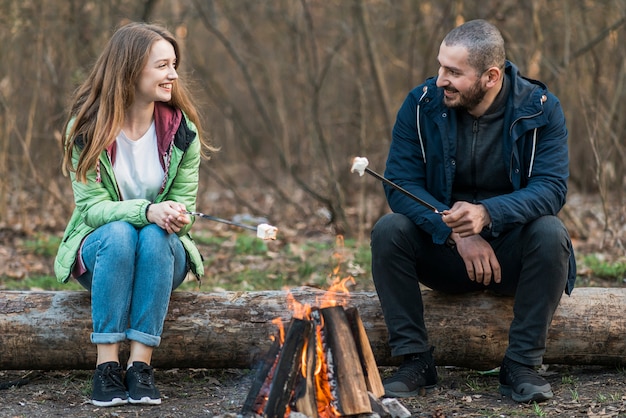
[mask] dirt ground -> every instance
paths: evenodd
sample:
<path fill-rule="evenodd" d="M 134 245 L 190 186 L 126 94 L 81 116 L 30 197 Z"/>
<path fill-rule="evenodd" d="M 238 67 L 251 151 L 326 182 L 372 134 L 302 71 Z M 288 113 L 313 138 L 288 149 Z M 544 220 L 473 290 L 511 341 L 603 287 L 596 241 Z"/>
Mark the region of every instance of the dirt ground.
<path fill-rule="evenodd" d="M 21 380 L 22 385 L 0 390 L 0 417 L 182 417 L 236 417 L 240 412 L 254 376 L 251 371 L 238 369 L 215 370 L 199 369 L 169 370 L 156 370 L 156 379 L 163 398 L 162 404 L 157 406 L 128 406 L 105 408 L 95 407 L 89 403 L 91 371 L 0 371 L 0 384 Z M 539 416 L 576 417 L 609 417 L 626 416 L 626 371 L 615 368 L 551 366 L 542 371 L 551 384 L 555 395 L 552 400 L 539 404 L 519 404 L 498 394 L 498 375 L 486 375 L 467 369 L 439 367 L 440 380 L 436 389 L 422 396 L 399 401 L 415 417 L 516 417 Z M 393 368 L 380 368 L 383 376 L 392 373 Z"/>
<path fill-rule="evenodd" d="M 241 409 L 254 377 L 253 371 L 241 369 L 181 369 L 161 370 L 157 368 L 155 377 L 164 402 L 158 406 L 127 406 L 107 408 L 95 407 L 89 403 L 92 370 L 27 371 L 0 370 L 0 417 L 236 417 Z M 548 365 L 540 370 L 552 385 L 555 398 L 540 404 L 519 404 L 498 394 L 498 375 L 458 368 L 438 367 L 439 381 L 437 388 L 423 396 L 400 400 L 401 404 L 415 417 L 515 417 L 542 416 L 575 417 L 626 417 L 626 368 L 613 367 Z M 599 253 L 611 260 L 623 259 L 626 230 L 622 205 L 613 206 L 611 234 L 607 235 L 600 215 L 599 200 L 574 197 L 570 199 L 572 213 L 564 216 L 578 253 Z M 3 245 L 0 249 L 0 265 L 10 264 L 14 272 L 26 263 L 32 271 L 38 264 L 36 259 L 14 256 L 14 249 Z M 579 269 L 580 279 L 577 286 L 617 286 L 616 282 L 606 283 Z M 391 374 L 395 368 L 380 367 L 383 378 Z"/>

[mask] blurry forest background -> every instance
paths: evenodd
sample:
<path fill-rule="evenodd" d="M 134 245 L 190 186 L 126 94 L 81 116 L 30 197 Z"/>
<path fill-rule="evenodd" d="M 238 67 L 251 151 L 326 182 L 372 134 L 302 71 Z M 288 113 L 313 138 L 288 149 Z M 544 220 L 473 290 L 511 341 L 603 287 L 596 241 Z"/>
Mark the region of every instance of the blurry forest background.
<path fill-rule="evenodd" d="M 338 233 L 365 238 L 377 218 L 388 210 L 378 180 L 349 173 L 352 156 L 368 156 L 371 168 L 382 173 L 396 111 L 411 88 L 438 71 L 437 55 L 441 39 L 454 25 L 479 17 L 498 25 L 505 39 L 508 55 L 526 76 L 542 80 L 562 101 L 570 131 L 571 192 L 593 197 L 603 211 L 622 210 L 626 177 L 626 0 L 553 0 L 23 0 L 0 0 L 0 229 L 21 227 L 25 232 L 36 230 L 62 231 L 73 205 L 69 179 L 60 175 L 61 133 L 69 96 L 85 76 L 114 29 L 127 21 L 161 22 L 177 35 L 182 44 L 181 75 L 191 81 L 214 144 L 222 148 L 211 160 L 203 162 L 198 210 L 226 218 L 245 213 L 266 217 L 272 224 L 293 226 L 314 218 Z M 605 232 L 623 226 L 604 224 Z"/>

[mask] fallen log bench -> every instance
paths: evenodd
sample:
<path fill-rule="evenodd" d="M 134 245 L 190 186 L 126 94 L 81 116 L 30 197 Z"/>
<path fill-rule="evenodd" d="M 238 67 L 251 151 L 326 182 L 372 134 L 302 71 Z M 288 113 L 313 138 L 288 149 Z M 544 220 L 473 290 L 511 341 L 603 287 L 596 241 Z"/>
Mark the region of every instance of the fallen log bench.
<path fill-rule="evenodd" d="M 153 364 L 159 368 L 247 368 L 253 366 L 269 349 L 277 328 L 271 321 L 279 316 L 286 324 L 292 318 L 286 299 L 289 291 L 298 302 L 315 306 L 316 301 L 325 291 L 307 287 L 300 287 L 285 291 L 226 292 L 212 293 L 177 291 L 173 293 L 160 347 L 154 353 Z M 89 339 L 92 328 L 89 296 L 86 291 L 0 291 L 0 369 L 28 370 L 89 369 L 94 368 L 96 351 Z M 422 294 L 426 309 L 426 320 L 438 364 L 485 370 L 498 366 L 508 342 L 508 329 L 512 316 L 513 299 L 485 293 L 452 296 L 426 290 Z M 619 365 L 626 362 L 626 288 L 577 288 L 570 297 L 564 295 L 550 327 L 544 363 L 579 365 Z M 356 307 L 364 326 L 378 366 L 395 365 L 398 359 L 390 357 L 385 325 L 377 296 L 372 292 L 352 292 L 347 305 Z M 127 356 L 128 345 L 124 345 L 122 357 Z"/>

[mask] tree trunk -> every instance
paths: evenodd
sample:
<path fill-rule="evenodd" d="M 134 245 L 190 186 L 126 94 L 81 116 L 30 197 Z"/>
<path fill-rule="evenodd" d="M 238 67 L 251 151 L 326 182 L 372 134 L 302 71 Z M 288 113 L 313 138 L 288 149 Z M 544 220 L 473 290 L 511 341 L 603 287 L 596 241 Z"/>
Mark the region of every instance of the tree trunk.
<path fill-rule="evenodd" d="M 277 332 L 272 320 L 278 316 L 286 323 L 291 320 L 285 291 L 203 293 L 178 291 L 173 294 L 165 324 L 161 346 L 154 352 L 153 365 L 159 368 L 249 368 L 261 359 L 271 346 L 270 336 Z M 87 292 L 0 291 L 0 369 L 89 369 L 94 367 L 96 350 L 89 341 L 91 329 L 90 300 Z M 489 293 L 451 296 L 425 290 L 423 294 L 427 325 L 438 365 L 452 365 L 484 370 L 498 366 L 507 345 L 509 324 L 512 318 L 512 298 L 494 296 Z M 622 363 L 626 358 L 626 320 L 622 312 L 626 303 L 626 288 L 578 288 L 571 297 L 564 296 L 554 317 L 548 338 L 544 363 L 613 365 Z M 370 292 L 353 292 L 348 305 L 357 308 L 379 366 L 398 364 L 397 359 L 390 357 L 386 330 L 377 295 Z M 315 306 L 316 300 L 325 291 L 303 287 L 290 290 L 297 301 Z M 123 346 L 122 362 L 127 355 L 127 346 Z"/>

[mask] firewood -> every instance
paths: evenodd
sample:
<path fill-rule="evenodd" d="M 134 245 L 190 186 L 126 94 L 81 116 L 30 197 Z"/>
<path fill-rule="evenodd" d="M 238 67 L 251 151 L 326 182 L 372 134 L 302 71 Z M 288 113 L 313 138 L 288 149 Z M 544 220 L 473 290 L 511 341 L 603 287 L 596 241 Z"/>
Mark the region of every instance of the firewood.
<path fill-rule="evenodd" d="M 287 291 L 231 292 L 209 293 L 175 291 L 172 296 L 161 344 L 154 352 L 153 363 L 156 368 L 250 368 L 269 351 L 272 341 L 268 338 L 277 330 L 272 320 L 278 316 L 285 322 L 290 321 L 291 315 L 286 300 Z M 86 291 L 0 291 L 0 369 L 31 370 L 93 369 L 96 358 L 96 350 L 89 340 L 91 329 L 90 298 Z M 451 295 L 425 290 L 423 294 L 427 325 L 437 364 L 485 370 L 498 366 L 508 343 L 508 330 L 512 317 L 513 299 L 487 293 Z M 576 288 L 571 296 L 564 295 L 550 327 L 544 364 L 595 365 L 613 366 L 626 362 L 626 323 L 623 312 L 626 301 L 626 288 Z M 399 360 L 390 356 L 386 329 L 377 295 L 372 292 L 352 292 L 348 305 L 357 308 L 370 342 L 378 366 L 397 365 Z M 290 290 L 296 300 L 312 305 L 325 291 L 304 287 Z M 126 345 L 121 356 L 127 356 Z"/>
<path fill-rule="evenodd" d="M 272 381 L 271 388 L 263 411 L 262 417 L 283 417 L 289 405 L 296 379 L 300 370 L 302 351 L 311 331 L 312 325 L 310 321 L 298 319 L 294 319 L 289 327 L 284 343 L 281 349 L 278 362 L 274 373 L 271 377 Z"/>
<path fill-rule="evenodd" d="M 345 310 L 348 318 L 360 358 L 361 364 L 365 378 L 367 390 L 377 397 L 382 397 L 384 394 L 384 389 L 375 358 L 363 323 L 356 308 L 352 307 Z"/>
<path fill-rule="evenodd" d="M 332 357 L 326 360 L 332 363 L 336 386 L 335 391 L 338 411 L 343 416 L 372 413 L 364 376 L 358 352 L 343 305 L 321 309 L 326 333 L 327 352 Z"/>
<path fill-rule="evenodd" d="M 261 406 L 257 404 L 259 400 L 261 391 L 264 389 L 268 376 L 273 368 L 276 364 L 280 353 L 281 343 L 277 338 L 271 346 L 269 351 L 264 357 L 256 366 L 256 371 L 255 378 L 252 383 L 242 409 L 242 413 L 245 417 L 252 416 L 254 411 Z"/>
<path fill-rule="evenodd" d="M 314 375 L 317 364 L 316 341 L 316 333 L 311 331 L 306 349 L 307 350 L 306 354 L 307 361 L 305 370 L 306 374 L 301 382 L 298 382 L 294 396 L 297 411 L 311 418 L 318 418 L 316 391 Z"/>

